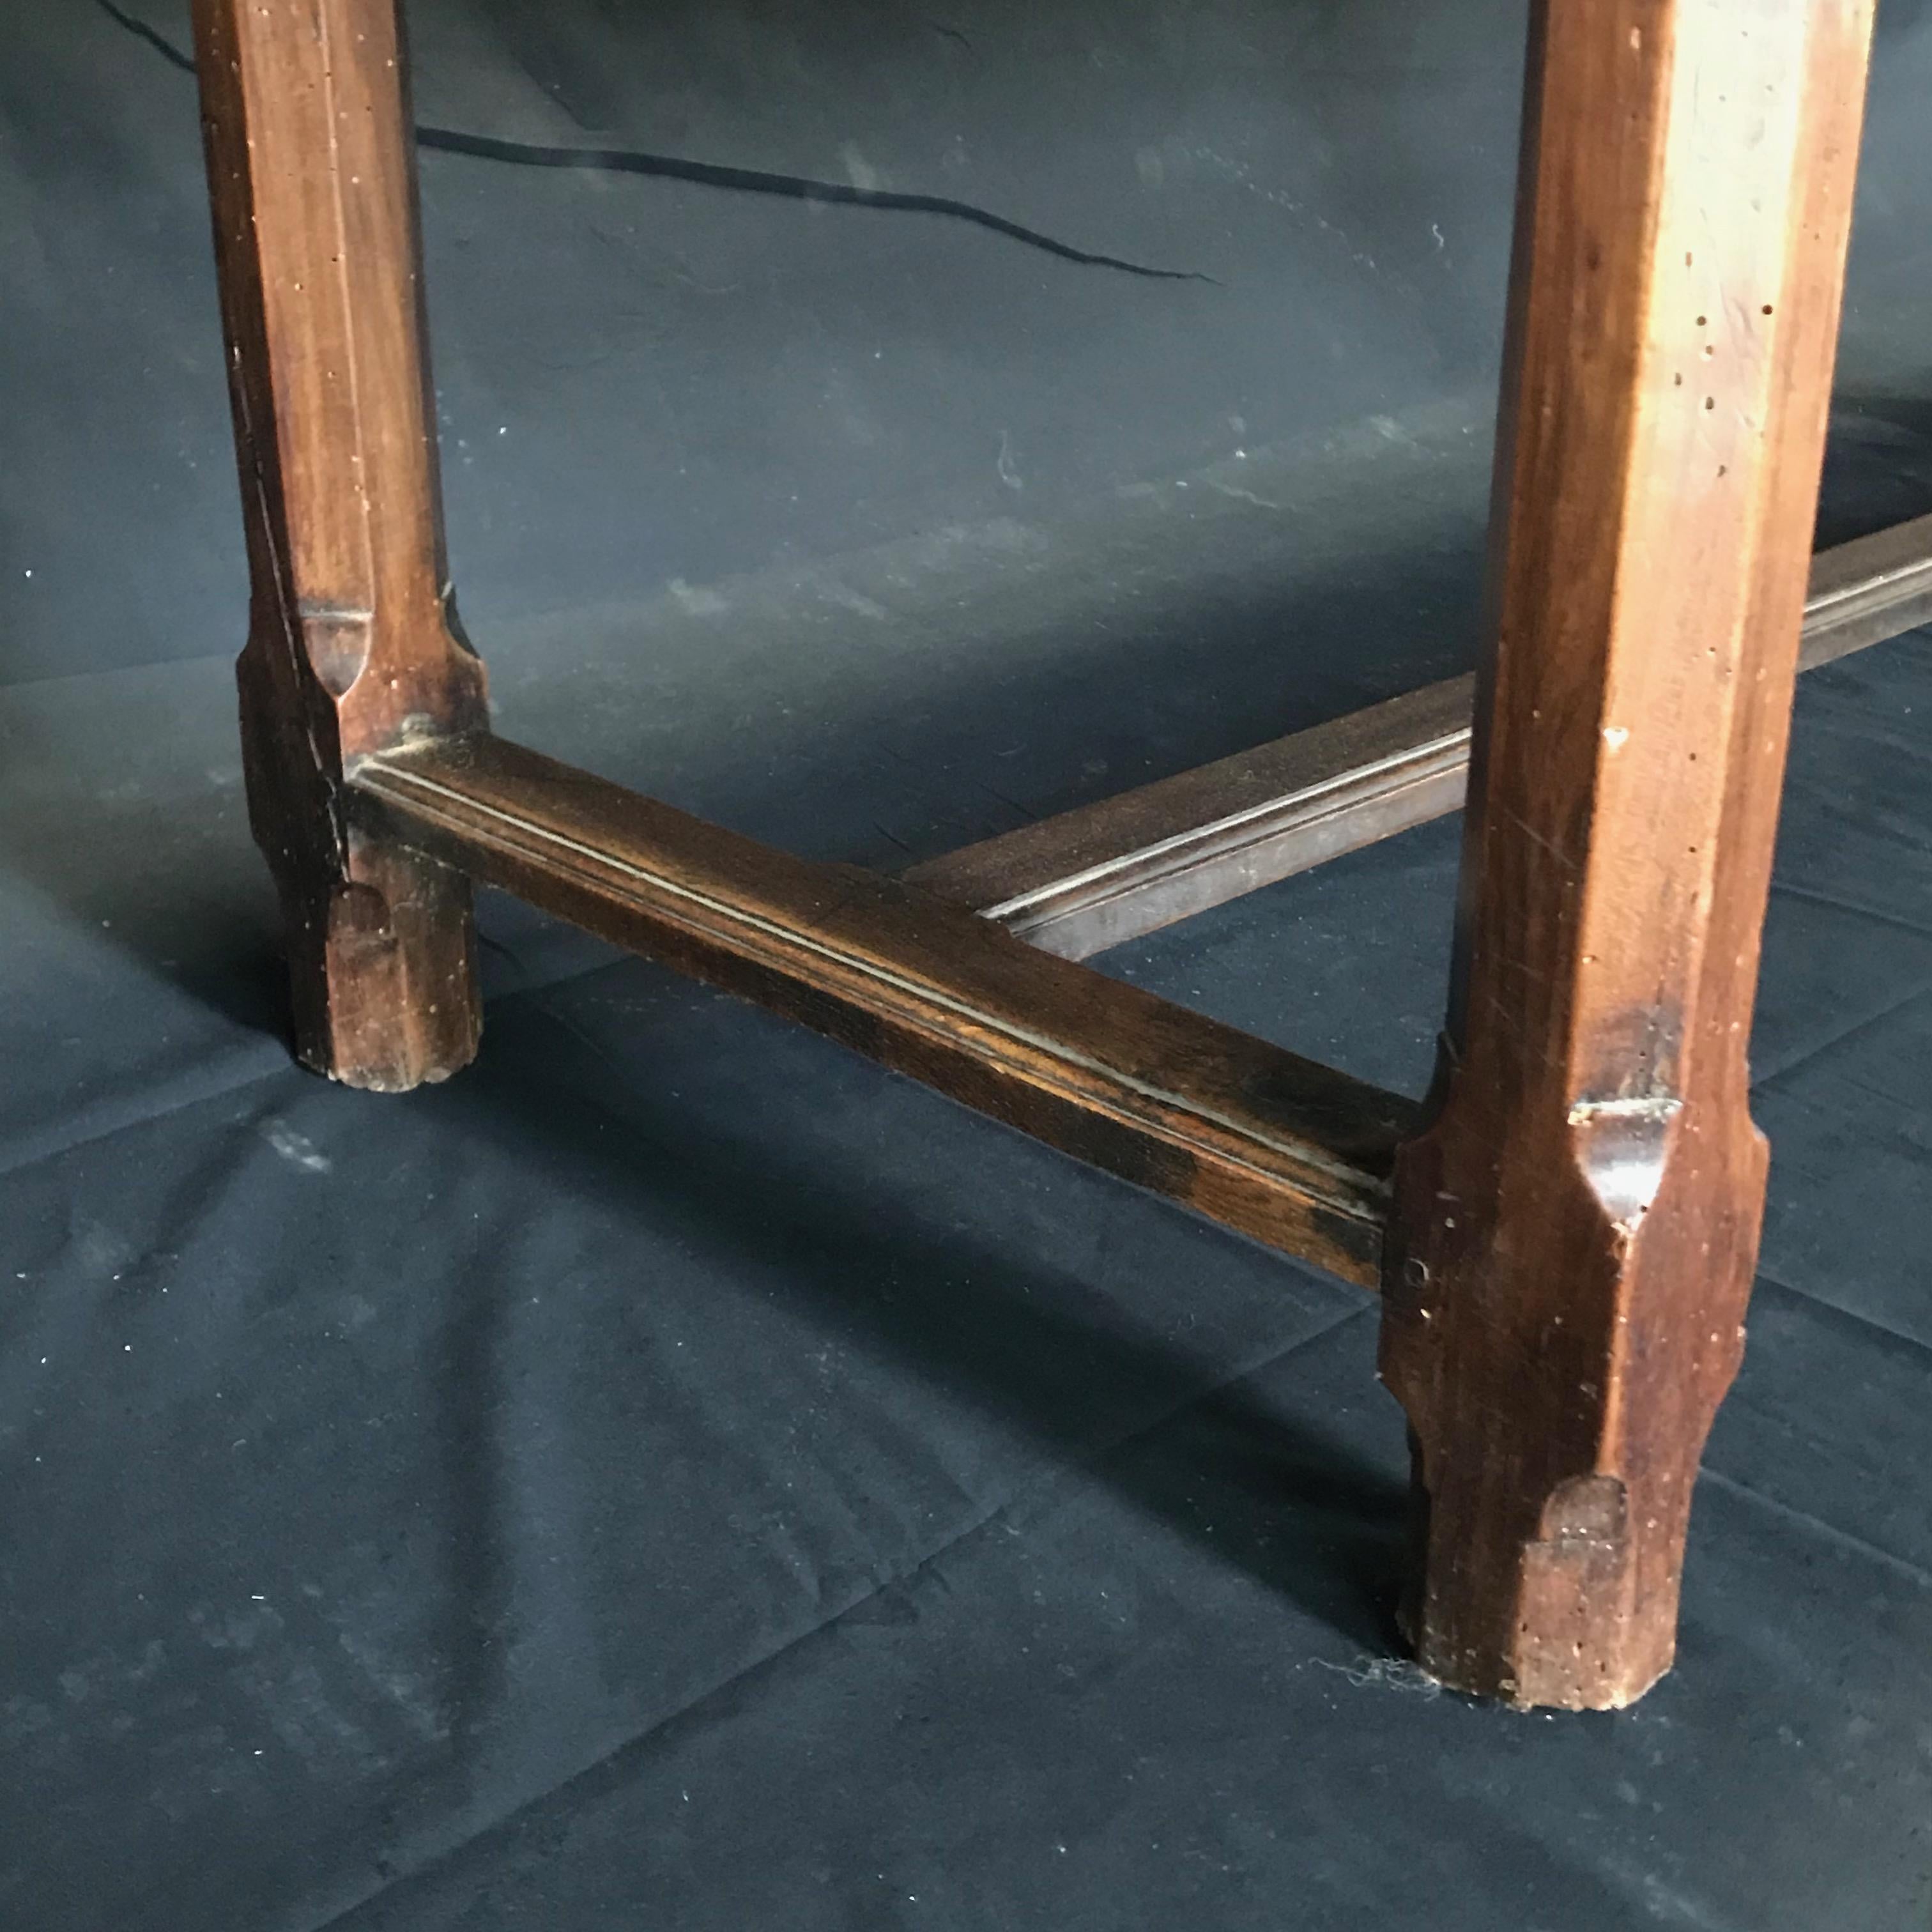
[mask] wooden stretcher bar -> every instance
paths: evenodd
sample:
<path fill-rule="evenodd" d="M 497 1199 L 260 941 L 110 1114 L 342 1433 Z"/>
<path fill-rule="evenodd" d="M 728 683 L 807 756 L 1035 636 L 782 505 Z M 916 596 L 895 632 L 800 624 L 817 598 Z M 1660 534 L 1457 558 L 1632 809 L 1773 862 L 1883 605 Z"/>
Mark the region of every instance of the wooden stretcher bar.
<path fill-rule="evenodd" d="M 1086 958 L 1461 808 L 1466 794 L 1476 681 L 1473 674 L 1444 681 L 1254 748 L 964 848 L 906 872 L 907 881 L 999 922 L 1032 944 L 1071 959 Z M 1810 670 L 1932 622 L 1932 516 L 1822 551 L 1814 560 L 1799 669 Z"/>

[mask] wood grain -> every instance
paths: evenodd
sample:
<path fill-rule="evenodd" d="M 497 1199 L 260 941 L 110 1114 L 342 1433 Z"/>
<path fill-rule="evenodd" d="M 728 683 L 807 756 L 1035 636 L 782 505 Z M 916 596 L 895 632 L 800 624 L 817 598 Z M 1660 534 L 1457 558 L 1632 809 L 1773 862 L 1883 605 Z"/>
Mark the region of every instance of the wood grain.
<path fill-rule="evenodd" d="M 1401 1156 L 1384 1305 L 1382 1365 L 1414 1435 L 1424 1568 L 1408 1615 L 1423 1666 L 1450 1684 L 1527 1704 L 1611 1708 L 1637 1697 L 1671 1663 L 1690 1494 L 1709 1424 L 1738 1365 L 1764 1196 L 1766 1149 L 1748 1115 L 1746 1051 L 1804 607 L 1871 24 L 1864 0 L 1537 0 L 1496 493 L 1494 634 L 1478 696 L 1455 992 L 1432 1123 Z"/>
<path fill-rule="evenodd" d="M 1932 622 L 1932 516 L 1927 516 L 1837 547 L 1817 556 L 1812 574 L 1799 669 L 1813 669 Z"/>
<path fill-rule="evenodd" d="M 908 869 L 907 881 L 996 920 L 1031 944 L 1067 958 L 1084 958 L 1462 808 L 1465 799 L 1476 679 L 1451 679 L 1197 769 L 1033 824 Z M 1932 621 L 1932 517 L 1821 552 L 1814 561 L 1799 668 L 1813 669 Z"/>
<path fill-rule="evenodd" d="M 422 318 L 415 186 L 404 56 L 394 0 L 196 0 L 194 25 L 252 591 L 248 640 L 238 668 L 250 819 L 280 886 L 287 921 L 298 1053 L 312 1066 L 351 1084 L 392 1090 L 442 1077 L 474 1054 L 479 1025 L 467 880 L 416 855 L 371 841 L 349 822 L 342 794 L 346 761 L 405 736 L 478 728 L 485 719 L 484 675 L 450 620 Z"/>
<path fill-rule="evenodd" d="M 1348 1280 L 1375 1283 L 1394 1146 L 1415 1124 L 1413 1105 L 1084 968 L 1036 951 L 992 925 L 874 874 L 794 859 L 502 740 L 484 736 L 370 756 L 352 773 L 356 822 L 374 838 L 412 845 L 607 938 L 794 1019 L 1033 1136 Z"/>
<path fill-rule="evenodd" d="M 1464 794 L 1473 680 L 1461 678 L 1432 686 L 1246 752 L 1025 827 L 908 871 L 907 882 L 980 913 L 1043 950 L 1077 959 L 1168 925 L 1355 848 L 1457 809 Z"/>

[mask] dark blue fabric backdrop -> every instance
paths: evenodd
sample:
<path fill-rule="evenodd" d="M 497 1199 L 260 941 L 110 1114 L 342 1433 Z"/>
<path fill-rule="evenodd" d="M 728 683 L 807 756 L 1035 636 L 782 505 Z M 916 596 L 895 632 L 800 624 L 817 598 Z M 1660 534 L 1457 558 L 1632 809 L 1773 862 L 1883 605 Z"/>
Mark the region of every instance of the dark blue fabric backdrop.
<path fill-rule="evenodd" d="M 190 80 L 178 0 L 11 0 L 0 16 L 0 1924 L 24 1932 L 1174 1927 L 1888 1932 L 1932 1922 L 1932 1303 L 1924 1260 L 1932 1086 L 1932 658 L 1913 637 L 1817 674 L 1802 693 L 1755 1059 L 1777 1166 L 1749 1358 L 1700 1487 L 1679 1672 L 1632 1713 L 1552 1720 L 1465 1705 L 1387 1660 L 1406 1460 L 1365 1299 L 1066 1162 L 818 1042 L 491 900 L 487 1050 L 459 1081 L 400 1101 L 332 1090 L 286 1064 L 271 893 L 245 832 L 229 670 L 246 602 Z M 430 149 L 422 168 L 452 553 L 506 729 L 797 850 L 888 865 L 1224 753 L 1472 662 L 1523 21 L 1500 0 L 1071 0 L 1065 5 L 412 0 L 422 121 L 489 142 L 592 147 L 968 205 L 1072 249 L 1212 278 L 1166 280 L 1077 261 L 962 216 Z M 1120 952 L 1104 968 L 1383 1082 L 1419 1090 L 1442 1001 L 1456 828 L 1434 826 Z M 1886 0 L 1822 534 L 1836 539 L 1932 509 L 1926 8 Z"/>

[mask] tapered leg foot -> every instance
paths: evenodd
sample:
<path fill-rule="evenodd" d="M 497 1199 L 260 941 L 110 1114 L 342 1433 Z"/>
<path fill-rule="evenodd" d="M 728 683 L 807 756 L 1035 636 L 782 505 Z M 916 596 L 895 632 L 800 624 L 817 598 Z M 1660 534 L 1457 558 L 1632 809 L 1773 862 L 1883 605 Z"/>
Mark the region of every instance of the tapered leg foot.
<path fill-rule="evenodd" d="M 418 854 L 367 848 L 352 852 L 350 878 L 328 888 L 284 896 L 296 1055 L 308 1067 L 353 1088 L 396 1093 L 445 1079 L 474 1058 L 482 1034 L 468 879 Z"/>

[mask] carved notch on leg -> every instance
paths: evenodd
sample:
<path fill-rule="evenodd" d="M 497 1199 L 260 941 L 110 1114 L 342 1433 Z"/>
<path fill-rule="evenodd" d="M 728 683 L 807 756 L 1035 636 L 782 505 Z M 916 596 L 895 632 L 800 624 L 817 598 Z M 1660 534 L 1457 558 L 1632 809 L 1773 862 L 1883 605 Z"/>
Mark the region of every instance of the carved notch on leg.
<path fill-rule="evenodd" d="M 1617 1708 L 1639 1698 L 1671 1665 L 1689 1501 L 1708 1430 L 1739 1361 L 1763 1177 L 1762 1143 L 1739 1108 L 1732 1136 L 1720 1130 L 1679 1140 L 1674 1119 L 1648 1160 L 1624 1142 L 1609 1170 L 1588 1171 L 1588 1127 L 1571 1129 L 1580 1158 L 1538 1160 L 1517 1142 L 1501 1156 L 1518 1176 L 1484 1198 L 1449 1144 L 1503 1126 L 1462 1108 L 1404 1152 L 1398 1184 L 1405 1243 L 1386 1288 L 1382 1375 L 1409 1414 L 1418 1490 L 1420 1567 L 1403 1621 L 1424 1667 L 1454 1686 L 1526 1706 Z"/>
<path fill-rule="evenodd" d="M 422 314 L 412 142 L 396 0 L 196 0 L 196 31 L 217 248 L 253 592 L 249 638 L 238 670 L 251 823 L 279 885 L 289 933 L 296 1050 L 306 1064 L 350 1084 L 392 1091 L 446 1076 L 474 1056 L 480 1024 L 468 883 L 432 861 L 351 832 L 343 807 L 344 774 L 356 759 L 410 740 L 487 729 L 484 675 L 450 615 Z"/>
<path fill-rule="evenodd" d="M 1415 1441 L 1423 1562 L 1406 1618 L 1423 1665 L 1454 1686 L 1529 1705 L 1612 1708 L 1638 1697 L 1671 1664 L 1690 1498 L 1709 1425 L 1737 1367 L 1763 1198 L 1766 1151 L 1749 1118 L 1745 1058 L 1822 447 L 1870 25 L 1867 0 L 1610 0 L 1582 6 L 1537 0 L 1496 496 L 1494 641 L 1479 684 L 1454 994 L 1432 1124 L 1400 1156 L 1381 1359 Z"/>

